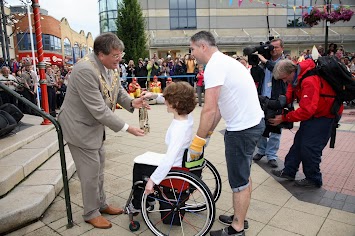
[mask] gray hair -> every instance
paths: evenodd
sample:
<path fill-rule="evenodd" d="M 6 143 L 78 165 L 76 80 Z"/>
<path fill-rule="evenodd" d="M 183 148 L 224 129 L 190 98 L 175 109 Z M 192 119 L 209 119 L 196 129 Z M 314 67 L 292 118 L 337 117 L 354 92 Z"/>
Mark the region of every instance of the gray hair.
<path fill-rule="evenodd" d="M 278 61 L 274 67 L 273 71 L 273 75 L 276 80 L 280 79 L 280 76 L 283 75 L 288 75 L 297 70 L 297 65 L 294 64 L 291 60 L 287 59 L 283 60 Z"/>
<path fill-rule="evenodd" d="M 214 37 L 211 32 L 205 31 L 200 31 L 192 36 L 190 40 L 194 43 L 198 42 L 197 43 L 201 41 L 205 41 L 210 46 L 217 46 L 216 43 L 216 41 Z"/>
<path fill-rule="evenodd" d="M 114 34 L 110 32 L 108 32 L 100 35 L 95 39 L 94 44 L 94 53 L 97 55 L 101 52 L 106 55 L 110 54 L 113 49 L 117 49 L 121 51 L 125 50 L 124 49 L 124 43 Z"/>

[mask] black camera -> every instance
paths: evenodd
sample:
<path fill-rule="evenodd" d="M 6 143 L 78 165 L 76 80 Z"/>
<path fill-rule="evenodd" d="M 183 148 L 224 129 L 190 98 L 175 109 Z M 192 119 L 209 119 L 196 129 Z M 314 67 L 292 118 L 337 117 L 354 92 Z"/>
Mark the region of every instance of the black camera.
<path fill-rule="evenodd" d="M 273 44 L 272 46 L 269 40 L 267 43 L 260 42 L 260 45 L 255 47 L 247 47 L 243 49 L 243 54 L 247 56 L 248 56 L 248 63 L 251 65 L 258 65 L 260 60 L 259 59 L 258 55 L 252 53 L 258 52 L 257 53 L 262 55 L 263 56 L 268 60 L 271 59 L 271 53 L 270 53 L 274 48 Z"/>
<path fill-rule="evenodd" d="M 294 109 L 293 108 L 292 106 L 287 104 L 285 95 L 280 95 L 278 99 L 269 99 L 268 97 L 259 95 L 259 100 L 261 107 L 264 112 L 266 124 L 266 126 L 265 130 L 263 134 L 264 137 L 269 137 L 269 133 L 271 132 L 280 134 L 282 128 L 287 129 L 292 129 L 293 127 L 293 122 L 283 122 L 280 124 L 276 126 L 272 126 L 268 121 L 268 119 L 273 118 L 277 115 L 286 114 Z"/>

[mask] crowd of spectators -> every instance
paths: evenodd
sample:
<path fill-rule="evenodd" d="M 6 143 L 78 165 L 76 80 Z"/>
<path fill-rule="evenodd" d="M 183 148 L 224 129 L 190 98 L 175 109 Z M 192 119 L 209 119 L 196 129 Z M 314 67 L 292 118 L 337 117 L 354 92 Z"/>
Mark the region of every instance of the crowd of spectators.
<path fill-rule="evenodd" d="M 34 71 L 31 59 L 27 58 L 19 62 L 14 59 L 11 60 L 9 65 L 5 64 L 4 60 L 0 58 L 1 71 L 0 72 L 0 82 L 7 86 L 12 90 L 22 95 L 27 99 L 35 104 L 41 100 L 41 92 L 39 82 L 40 77 L 38 68 Z M 67 84 L 68 84 L 71 72 L 71 67 L 67 66 L 59 67 L 56 65 L 46 65 L 45 73 L 46 79 L 49 105 L 51 115 L 56 117 L 55 109 L 59 109 L 63 102 L 66 91 Z M 33 114 L 33 112 L 26 106 L 12 96 L 0 89 L 0 104 L 10 103 L 16 105 L 24 114 Z"/>
<path fill-rule="evenodd" d="M 138 63 L 131 59 L 126 63 L 125 58 L 121 61 L 118 68 L 122 84 L 129 93 L 129 85 L 135 77 L 139 85 L 142 90 L 149 90 L 152 88 L 153 78 L 157 77 L 160 83 L 161 91 L 171 82 L 186 81 L 198 90 L 199 101 L 199 105 L 202 105 L 201 95 L 204 91 L 203 74 L 204 65 L 198 65 L 193 55 L 187 54 L 182 57 L 179 53 L 175 58 L 169 54 L 165 57 L 159 58 L 155 52 L 150 59 L 146 58 L 139 58 Z M 36 67 L 36 73 L 34 73 L 31 60 L 27 58 L 21 61 L 15 59 L 11 59 L 10 64 L 6 65 L 4 59 L 0 57 L 0 81 L 11 89 L 21 94 L 26 98 L 36 104 L 38 99 L 36 98 L 41 96 L 39 84 L 39 71 Z M 72 67 L 68 66 L 59 67 L 56 65 L 46 65 L 46 78 L 48 89 L 51 91 L 48 93 L 49 97 L 50 113 L 55 117 L 55 109 L 59 109 L 63 102 Z M 341 60 L 351 73 L 355 76 L 355 53 L 346 51 L 342 45 L 339 46 L 334 43 L 330 43 L 326 51 L 322 46 L 318 46 L 318 51 L 321 56 L 330 55 L 334 56 Z M 31 111 L 23 105 L 0 89 L 0 104 L 5 103 L 12 103 L 19 107 L 25 113 L 31 113 Z M 286 54 L 285 57 L 296 63 L 312 57 L 311 53 L 311 49 L 305 49 L 297 55 Z M 251 67 L 248 63 L 248 57 L 233 55 L 232 57 L 241 62 L 249 71 Z"/>

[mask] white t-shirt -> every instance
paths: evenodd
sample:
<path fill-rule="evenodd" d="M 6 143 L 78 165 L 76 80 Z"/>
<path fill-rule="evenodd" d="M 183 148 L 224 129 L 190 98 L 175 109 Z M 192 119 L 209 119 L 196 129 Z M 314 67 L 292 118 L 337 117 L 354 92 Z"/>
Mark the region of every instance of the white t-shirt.
<path fill-rule="evenodd" d="M 207 89 L 218 86 L 222 86 L 218 100 L 218 104 L 221 115 L 226 123 L 226 127 L 228 131 L 241 131 L 250 128 L 259 124 L 264 115 L 260 105 L 255 84 L 251 75 L 245 67 L 238 61 L 218 51 L 212 55 L 212 56 L 206 66 L 204 75 L 205 85 L 205 89 Z"/>
<path fill-rule="evenodd" d="M 172 167 L 181 167 L 182 165 L 184 151 L 190 146 L 192 140 L 193 130 L 193 118 L 190 113 L 187 120 L 178 120 L 174 119 L 170 125 L 166 133 L 165 142 L 167 146 L 167 151 L 165 155 L 159 154 L 155 155 L 149 152 L 136 157 L 134 161 L 136 163 L 146 164 L 153 165 L 157 165 L 157 168 L 150 177 L 155 184 L 159 184 L 166 176 Z M 155 156 L 148 160 L 146 159 L 153 155 Z"/>

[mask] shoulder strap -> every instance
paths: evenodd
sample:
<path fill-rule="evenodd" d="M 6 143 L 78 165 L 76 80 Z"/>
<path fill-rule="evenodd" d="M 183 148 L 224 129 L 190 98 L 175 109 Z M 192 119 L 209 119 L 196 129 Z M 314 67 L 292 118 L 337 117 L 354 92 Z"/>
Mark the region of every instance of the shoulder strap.
<path fill-rule="evenodd" d="M 304 79 L 310 76 L 317 75 L 318 75 L 318 73 L 316 69 L 313 69 L 309 70 L 303 75 L 299 81 L 300 85 Z"/>

